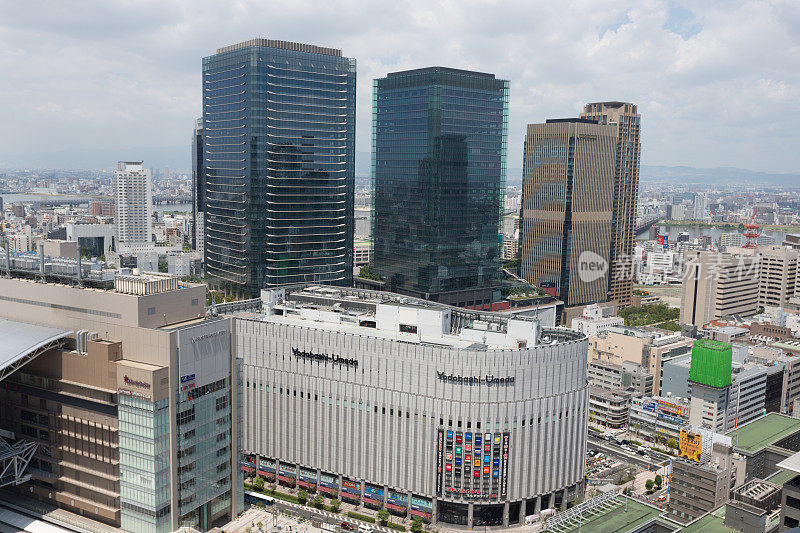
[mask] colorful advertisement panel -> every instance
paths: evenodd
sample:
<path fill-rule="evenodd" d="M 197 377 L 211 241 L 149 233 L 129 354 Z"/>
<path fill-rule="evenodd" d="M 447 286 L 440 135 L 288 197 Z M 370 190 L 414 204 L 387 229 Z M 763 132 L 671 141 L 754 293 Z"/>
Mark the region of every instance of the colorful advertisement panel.
<path fill-rule="evenodd" d="M 338 476 L 337 476 L 323 472 L 320 472 L 319 486 L 319 490 L 326 493 L 330 495 L 334 495 L 338 494 L 339 485 L 338 484 Z"/>
<path fill-rule="evenodd" d="M 658 404 L 659 410 L 673 415 L 680 416 L 689 416 L 689 405 L 685 404 L 678 404 L 670 402 L 663 400 L 658 400 Z"/>
<path fill-rule="evenodd" d="M 362 500 L 365 506 L 381 507 L 383 504 L 384 495 L 384 491 L 382 487 L 371 485 L 364 483 L 364 494 Z"/>
<path fill-rule="evenodd" d="M 320 482 L 319 482 L 321 486 L 330 488 L 335 489 L 339 489 L 338 480 L 338 476 L 331 474 L 326 473 L 321 471 L 320 476 Z"/>
<path fill-rule="evenodd" d="M 404 515 L 406 513 L 408 505 L 408 497 L 406 493 L 396 491 L 389 489 L 387 493 L 386 506 L 387 510 Z"/>
<path fill-rule="evenodd" d="M 418 516 L 427 521 L 431 520 L 432 512 L 432 501 L 427 498 L 412 495 L 410 514 L 414 516 Z"/>
<path fill-rule="evenodd" d="M 300 467 L 299 472 L 299 478 L 298 485 L 306 488 L 310 488 L 315 489 L 317 484 L 317 478 L 316 471 L 304 467 Z"/>
<path fill-rule="evenodd" d="M 510 432 L 504 432 L 502 436 L 502 446 L 501 469 L 501 473 L 500 488 L 501 498 L 507 498 L 508 472 L 509 454 Z"/>
<path fill-rule="evenodd" d="M 508 495 L 508 484 L 510 432 L 484 433 L 480 434 L 453 432 L 441 428 L 437 435 L 437 495 L 463 500 L 497 499 Z"/>
<path fill-rule="evenodd" d="M 406 507 L 408 498 L 407 494 L 402 492 L 396 491 L 389 489 L 387 496 L 387 502 L 392 502 L 392 503 Z"/>
<path fill-rule="evenodd" d="M 268 479 L 275 479 L 276 471 L 276 461 L 269 459 L 262 459 L 264 458 L 258 460 L 258 469 L 257 474 L 264 477 Z"/>
<path fill-rule="evenodd" d="M 247 472 L 256 472 L 256 459 L 254 455 L 243 455 L 240 461 L 240 467 L 242 471 Z"/>
<path fill-rule="evenodd" d="M 294 485 L 296 481 L 296 466 L 280 462 L 279 464 L 278 473 L 277 477 L 279 481 L 292 485 Z"/>
<path fill-rule="evenodd" d="M 357 502 L 361 499 L 361 486 L 360 482 L 350 480 L 346 478 L 343 478 L 342 483 L 342 487 L 341 498 Z"/>
<path fill-rule="evenodd" d="M 702 449 L 702 435 L 698 434 L 683 429 L 680 431 L 679 444 L 679 454 L 681 457 L 700 462 Z"/>
<path fill-rule="evenodd" d="M 441 496 L 442 492 L 443 470 L 443 463 L 444 433 L 442 429 L 439 429 L 437 435 L 437 454 L 436 463 L 437 467 L 436 480 L 436 491 L 437 495 Z"/>

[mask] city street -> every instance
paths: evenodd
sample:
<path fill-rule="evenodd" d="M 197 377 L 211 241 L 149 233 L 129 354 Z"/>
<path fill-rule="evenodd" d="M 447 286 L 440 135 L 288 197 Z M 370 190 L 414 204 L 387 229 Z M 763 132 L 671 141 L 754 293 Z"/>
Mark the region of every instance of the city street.
<path fill-rule="evenodd" d="M 669 457 L 661 453 L 654 450 L 648 450 L 648 454 L 650 461 L 646 460 L 635 452 L 630 452 L 623 449 L 618 445 L 609 441 L 599 439 L 590 435 L 587 442 L 587 448 L 592 448 L 597 449 L 607 454 L 639 467 L 654 471 L 664 466 L 664 463 L 669 461 Z"/>

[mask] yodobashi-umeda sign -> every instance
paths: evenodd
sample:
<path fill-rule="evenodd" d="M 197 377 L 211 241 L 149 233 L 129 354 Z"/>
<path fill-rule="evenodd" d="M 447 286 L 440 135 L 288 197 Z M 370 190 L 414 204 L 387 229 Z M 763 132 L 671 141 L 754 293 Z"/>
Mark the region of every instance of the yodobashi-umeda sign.
<path fill-rule="evenodd" d="M 358 360 L 337 355 L 322 354 L 301 350 L 297 348 L 292 348 L 292 352 L 295 358 L 314 362 L 331 363 L 337 365 L 341 365 L 356 368 L 358 367 Z"/>
<path fill-rule="evenodd" d="M 496 385 L 513 385 L 515 382 L 515 377 L 513 376 L 500 377 L 492 375 L 478 376 L 465 376 L 450 374 L 437 371 L 437 377 L 440 381 L 453 384 L 472 385 L 485 385 L 489 386 Z"/>

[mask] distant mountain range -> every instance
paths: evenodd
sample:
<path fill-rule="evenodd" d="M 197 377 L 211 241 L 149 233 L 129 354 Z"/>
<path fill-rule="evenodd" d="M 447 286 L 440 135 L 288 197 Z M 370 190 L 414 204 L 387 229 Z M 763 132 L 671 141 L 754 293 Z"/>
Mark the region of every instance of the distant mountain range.
<path fill-rule="evenodd" d="M 699 168 L 684 166 L 656 166 L 642 165 L 640 172 L 640 180 L 651 182 L 663 182 L 670 185 L 689 184 L 719 185 L 726 184 L 757 184 L 763 186 L 790 186 L 800 187 L 800 174 L 778 173 L 763 172 L 731 167 Z"/>
<path fill-rule="evenodd" d="M 118 160 L 143 160 L 146 167 L 162 169 L 167 166 L 173 171 L 189 173 L 191 165 L 191 148 L 188 144 L 183 146 L 145 147 L 113 150 L 109 149 L 85 149 L 35 153 L 7 158 L 0 158 L 0 168 L 77 169 L 91 170 L 96 169 L 113 169 Z M 762 172 L 730 167 L 700 168 L 685 166 L 657 166 L 643 165 L 640 172 L 641 180 L 645 182 L 661 182 L 668 185 L 691 184 L 713 185 L 720 184 L 757 184 L 763 186 L 800 186 L 800 174 Z M 371 154 L 367 151 L 356 151 L 356 173 L 358 184 L 367 184 L 371 171 Z M 522 169 L 518 167 L 507 167 L 507 185 L 521 185 Z"/>

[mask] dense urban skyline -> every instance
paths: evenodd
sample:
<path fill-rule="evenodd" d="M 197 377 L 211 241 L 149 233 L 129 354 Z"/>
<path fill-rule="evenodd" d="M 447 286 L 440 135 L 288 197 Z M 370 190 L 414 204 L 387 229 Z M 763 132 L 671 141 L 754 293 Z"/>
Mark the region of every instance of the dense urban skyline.
<path fill-rule="evenodd" d="M 687 3 L 654 1 L 633 7 L 622 2 L 557 7 L 545 3 L 458 6 L 405 3 L 385 7 L 360 2 L 322 6 L 300 2 L 267 11 L 253 3 L 195 8 L 179 2 L 73 6 L 39 5 L 0 7 L 0 39 L 6 52 L 0 56 L 5 75 L 0 86 L 8 126 L 0 133 L 0 164 L 30 159 L 25 154 L 92 149 L 126 151 L 110 161 L 131 156 L 125 149 L 136 147 L 186 147 L 188 169 L 191 125 L 200 108 L 199 59 L 223 44 L 260 36 L 345 48 L 358 62 L 357 151 L 369 152 L 371 81 L 390 72 L 434 64 L 491 72 L 510 80 L 509 168 L 520 165 L 525 125 L 555 116 L 576 116 L 586 101 L 615 100 L 637 102 L 650 125 L 643 137 L 643 164 L 741 167 L 767 171 L 792 172 L 798 167 L 795 99 L 798 81 L 797 15 L 789 2 L 718 2 L 698 8 Z"/>
<path fill-rule="evenodd" d="M 798 0 L 713 0 L 698 8 L 687 0 L 525 2 L 284 2 L 80 2 L 64 6 L 53 1 L 0 9 L 0 102 L 7 127 L 0 133 L 0 531 L 180 533 L 457 533 L 491 527 L 518 533 L 624 533 L 629 531 L 773 533 L 800 530 L 800 168 L 797 164 Z"/>

